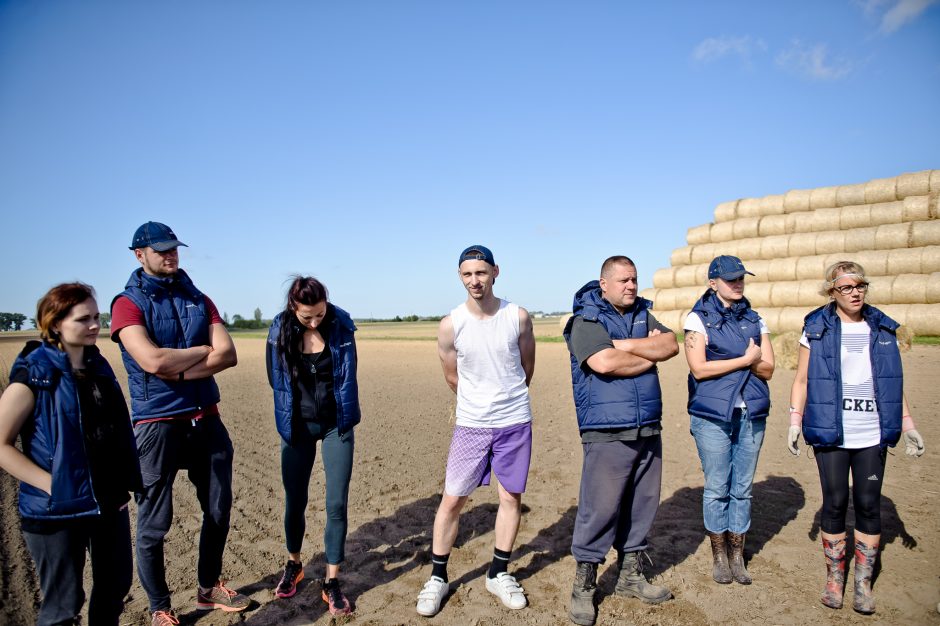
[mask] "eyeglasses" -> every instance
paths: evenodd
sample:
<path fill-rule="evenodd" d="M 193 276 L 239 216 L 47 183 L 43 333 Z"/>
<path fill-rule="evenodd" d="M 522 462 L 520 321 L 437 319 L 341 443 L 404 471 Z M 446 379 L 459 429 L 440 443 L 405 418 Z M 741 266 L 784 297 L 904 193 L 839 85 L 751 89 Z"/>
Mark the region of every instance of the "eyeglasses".
<path fill-rule="evenodd" d="M 844 296 L 850 295 L 854 290 L 856 290 L 861 294 L 866 292 L 870 284 L 864 282 L 853 285 L 845 285 L 832 288 L 837 292 Z"/>

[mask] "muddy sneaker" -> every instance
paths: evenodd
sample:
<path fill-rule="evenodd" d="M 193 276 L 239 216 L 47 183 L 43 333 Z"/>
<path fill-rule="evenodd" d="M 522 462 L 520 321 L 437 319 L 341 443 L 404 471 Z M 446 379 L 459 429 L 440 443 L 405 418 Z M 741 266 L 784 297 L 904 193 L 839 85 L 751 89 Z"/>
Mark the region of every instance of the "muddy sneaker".
<path fill-rule="evenodd" d="M 275 595 L 279 598 L 288 598 L 294 596 L 297 591 L 297 585 L 304 577 L 304 570 L 302 564 L 292 560 L 288 560 L 285 567 L 282 577 L 276 588 Z"/>
<path fill-rule="evenodd" d="M 512 609 L 521 609 L 527 607 L 527 602 L 523 589 L 512 575 L 505 572 L 501 572 L 494 578 L 486 578 L 486 589 L 490 592 L 497 596 L 506 607 Z"/>
<path fill-rule="evenodd" d="M 323 582 L 321 595 L 323 600 L 328 604 L 330 615 L 337 616 L 347 615 L 351 613 L 350 603 L 341 590 L 338 578 L 333 578 Z"/>
<path fill-rule="evenodd" d="M 435 615 L 439 612 L 442 601 L 448 594 L 450 590 L 449 583 L 436 576 L 432 576 L 424 586 L 418 596 L 416 609 L 419 615 L 430 617 Z"/>
<path fill-rule="evenodd" d="M 175 626 L 180 624 L 171 608 L 166 610 L 160 610 L 153 612 L 151 626 Z"/>
<path fill-rule="evenodd" d="M 198 588 L 196 608 L 200 610 L 220 609 L 226 612 L 236 612 L 244 610 L 250 605 L 250 599 L 246 596 L 226 587 L 221 580 L 216 585 L 208 589 Z"/>

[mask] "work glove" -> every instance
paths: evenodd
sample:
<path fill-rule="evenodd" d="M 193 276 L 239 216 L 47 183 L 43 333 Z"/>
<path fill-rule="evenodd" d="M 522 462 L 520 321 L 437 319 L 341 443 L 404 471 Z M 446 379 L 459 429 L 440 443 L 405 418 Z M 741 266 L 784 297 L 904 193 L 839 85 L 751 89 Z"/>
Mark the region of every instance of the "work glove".
<path fill-rule="evenodd" d="M 905 447 L 906 455 L 919 457 L 923 455 L 925 451 L 925 445 L 923 439 L 917 430 L 912 429 L 902 433 L 902 437 Z"/>
<path fill-rule="evenodd" d="M 800 452 L 798 445 L 799 439 L 801 432 L 801 427 L 797 425 L 791 425 L 788 430 L 787 439 L 787 446 L 789 451 L 795 456 L 799 456 Z"/>

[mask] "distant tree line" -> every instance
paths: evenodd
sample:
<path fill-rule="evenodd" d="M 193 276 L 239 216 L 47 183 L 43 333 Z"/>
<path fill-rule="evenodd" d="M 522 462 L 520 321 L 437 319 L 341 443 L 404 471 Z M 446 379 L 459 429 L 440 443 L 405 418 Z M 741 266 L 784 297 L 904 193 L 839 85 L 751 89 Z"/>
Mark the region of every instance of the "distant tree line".
<path fill-rule="evenodd" d="M 0 312 L 0 331 L 17 331 L 22 330 L 23 324 L 29 319 L 26 315 L 19 313 L 14 313 Z"/>
<path fill-rule="evenodd" d="M 272 320 L 265 320 L 262 316 L 262 312 L 260 308 L 256 308 L 251 319 L 247 319 L 238 314 L 233 315 L 230 320 L 228 313 L 223 313 L 223 322 L 226 327 L 238 329 L 263 329 L 268 327 L 272 324 Z"/>

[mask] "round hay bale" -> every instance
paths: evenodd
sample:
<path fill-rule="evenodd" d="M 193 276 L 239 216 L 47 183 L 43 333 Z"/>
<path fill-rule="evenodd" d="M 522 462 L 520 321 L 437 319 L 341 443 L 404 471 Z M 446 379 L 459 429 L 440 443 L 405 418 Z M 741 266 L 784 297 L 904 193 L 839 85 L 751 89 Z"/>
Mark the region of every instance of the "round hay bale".
<path fill-rule="evenodd" d="M 931 170 L 930 173 L 929 189 L 931 193 L 936 192 L 940 192 L 940 170 Z"/>
<path fill-rule="evenodd" d="M 653 286 L 657 288 L 671 288 L 677 286 L 675 283 L 675 275 L 678 268 L 674 267 L 660 269 L 655 271 L 653 277 Z"/>
<path fill-rule="evenodd" d="M 897 177 L 891 177 L 871 180 L 865 183 L 864 192 L 865 203 L 870 204 L 882 202 L 892 202 L 898 199 L 896 194 L 897 188 Z"/>
<path fill-rule="evenodd" d="M 739 220 L 733 220 L 717 224 L 711 227 L 709 243 L 716 243 L 734 240 L 734 225 Z"/>
<path fill-rule="evenodd" d="M 865 183 L 859 183 L 861 184 L 843 185 L 838 187 L 836 193 L 836 206 L 860 205 L 866 203 L 865 196 Z"/>
<path fill-rule="evenodd" d="M 678 310 L 663 311 L 655 310 L 654 315 L 658 321 L 675 332 L 677 333 L 681 332 L 681 327 L 679 320 L 680 311 Z"/>
<path fill-rule="evenodd" d="M 871 250 L 875 248 L 875 239 L 877 227 L 870 227 L 868 228 L 857 228 L 845 232 L 845 251 L 848 252 Z"/>
<path fill-rule="evenodd" d="M 759 235 L 759 223 L 761 219 L 760 217 L 754 217 L 752 218 L 741 218 L 733 222 L 733 238 L 738 240 L 747 238 L 758 237 Z"/>
<path fill-rule="evenodd" d="M 899 224 L 885 224 L 877 227 L 875 239 L 875 249 L 895 249 L 906 248 L 911 245 L 911 223 L 901 223 Z M 940 229 L 937 233 L 940 234 Z"/>
<path fill-rule="evenodd" d="M 811 219 L 801 220 L 802 224 L 797 225 L 798 232 L 802 228 L 803 232 L 816 231 L 814 232 L 835 231 L 841 229 L 841 219 L 842 209 L 837 207 L 820 209 L 813 212 Z"/>
<path fill-rule="evenodd" d="M 736 219 L 737 215 L 737 206 L 740 200 L 735 200 L 718 204 L 714 211 L 715 219 L 715 223 L 720 223 Z"/>
<path fill-rule="evenodd" d="M 926 303 L 931 304 L 940 303 L 940 273 L 934 272 L 926 275 L 926 280 L 927 284 L 926 289 Z"/>
<path fill-rule="evenodd" d="M 903 274 L 896 277 L 893 281 L 891 287 L 891 303 L 928 304 L 927 296 L 927 287 L 928 281 L 926 275 L 916 274 Z"/>
<path fill-rule="evenodd" d="M 687 243 L 690 245 L 695 245 L 710 242 L 710 231 L 713 225 L 709 223 L 687 229 Z"/>
<path fill-rule="evenodd" d="M 761 217 L 758 227 L 758 236 L 764 237 L 765 236 L 786 234 L 786 225 L 787 215 L 770 215 Z"/>
<path fill-rule="evenodd" d="M 892 285 L 895 280 L 895 276 L 869 276 L 870 286 L 869 291 L 866 296 L 866 302 L 873 305 L 889 304 L 894 302 L 892 291 Z"/>
<path fill-rule="evenodd" d="M 836 203 L 836 193 L 837 187 L 823 187 L 811 189 L 810 200 L 810 209 L 813 210 L 823 208 L 828 208 L 838 206 Z"/>
<path fill-rule="evenodd" d="M 909 326 L 913 332 L 920 336 L 936 336 L 940 335 L 940 305 L 936 304 L 912 304 L 907 312 L 907 317 L 905 324 Z"/>
<path fill-rule="evenodd" d="M 910 224 L 911 228 L 910 233 L 911 233 L 910 246 L 917 247 L 940 244 L 940 221 L 935 220 L 930 221 L 914 222 Z"/>
<path fill-rule="evenodd" d="M 688 265 L 691 261 L 691 256 L 692 246 L 685 246 L 675 250 L 671 253 L 670 262 L 671 266 L 681 266 Z"/>
<path fill-rule="evenodd" d="M 677 308 L 675 305 L 677 288 L 673 288 L 671 289 L 663 289 L 658 291 L 656 302 L 659 310 L 672 310 Z"/>
<path fill-rule="evenodd" d="M 572 315 L 570 312 L 561 316 L 559 320 L 559 327 L 563 333 L 566 326 Z"/>
<path fill-rule="evenodd" d="M 827 298 L 819 294 L 819 292 L 822 281 L 819 279 L 809 279 L 805 280 L 801 280 L 799 284 L 799 306 L 805 306 L 818 307 L 826 304 Z"/>
<path fill-rule="evenodd" d="M 789 235 L 781 235 L 777 236 L 771 236 L 764 238 L 761 243 L 760 259 L 772 260 L 779 259 L 787 256 L 787 252 L 789 241 Z"/>
<path fill-rule="evenodd" d="M 827 266 L 825 255 L 814 255 L 810 256 L 801 257 L 797 259 L 796 275 L 798 280 L 813 280 L 820 281 Z"/>
<path fill-rule="evenodd" d="M 779 315 L 779 309 L 768 306 L 760 307 L 755 306 L 754 309 L 764 321 L 771 333 L 776 333 L 778 324 L 777 323 Z"/>
<path fill-rule="evenodd" d="M 906 221 L 903 217 L 904 215 L 904 205 L 903 201 L 895 201 L 897 202 L 882 203 L 871 205 L 871 212 L 870 210 L 871 220 L 870 225 L 874 226 L 886 224 L 897 224 Z"/>
<path fill-rule="evenodd" d="M 783 257 L 770 260 L 768 270 L 768 281 L 774 282 L 785 281 L 792 281 L 796 280 L 796 259 L 792 258 Z"/>
<path fill-rule="evenodd" d="M 772 283 L 771 298 L 771 306 L 779 308 L 790 306 L 799 306 L 799 293 L 800 281 L 787 281 L 785 282 L 778 282 Z"/>
<path fill-rule="evenodd" d="M 737 253 L 736 255 L 744 261 L 747 261 L 760 258 L 761 254 L 762 239 L 757 237 L 739 240 L 737 243 Z"/>
<path fill-rule="evenodd" d="M 740 256 L 739 252 L 740 242 L 735 240 L 718 243 L 714 244 L 714 250 L 715 256 L 724 255 Z"/>
<path fill-rule="evenodd" d="M 654 288 L 647 288 L 639 291 L 638 295 L 641 297 L 651 301 L 655 304 L 657 300 L 657 293 L 662 290 Z"/>
<path fill-rule="evenodd" d="M 767 195 L 760 199 L 759 214 L 763 216 L 781 214 L 785 213 L 784 204 L 784 195 Z"/>
<path fill-rule="evenodd" d="M 908 323 L 908 313 L 912 305 L 906 304 L 884 304 L 877 307 L 889 317 L 894 320 L 900 325 L 904 325 Z"/>
<path fill-rule="evenodd" d="M 745 263 L 746 269 L 754 274 L 753 276 L 747 276 L 747 280 L 749 283 L 760 282 L 766 282 L 768 281 L 767 277 L 769 269 L 769 260 L 753 258 L 755 259 L 747 259 Z"/>
<path fill-rule="evenodd" d="M 921 273 L 931 273 L 940 271 L 940 247 L 936 246 L 927 246 L 922 248 L 921 267 Z"/>
<path fill-rule="evenodd" d="M 787 307 L 780 310 L 778 321 L 777 332 L 781 333 L 786 332 L 792 332 L 801 333 L 805 316 L 814 309 L 811 307 Z"/>
<path fill-rule="evenodd" d="M 792 257 L 798 257 L 812 255 L 816 255 L 816 241 L 819 234 L 815 232 L 810 232 L 806 233 L 797 233 L 789 236 L 788 251 L 787 256 Z"/>
<path fill-rule="evenodd" d="M 783 205 L 785 213 L 792 213 L 809 211 L 811 207 L 810 204 L 811 190 L 791 190 L 784 195 Z"/>
<path fill-rule="evenodd" d="M 891 251 L 887 250 L 870 250 L 854 252 L 848 260 L 851 260 L 862 265 L 869 277 L 874 276 L 882 276 L 890 274 L 888 270 L 889 264 L 889 256 Z M 844 253 L 837 258 L 830 260 L 827 256 L 827 267 L 836 262 L 843 260 Z M 822 279 L 822 274 L 819 278 Z"/>
<path fill-rule="evenodd" d="M 887 256 L 887 269 L 886 274 L 894 276 L 901 274 L 920 274 L 921 270 L 922 248 L 907 248 L 905 249 L 899 249 L 889 250 Z"/>
<path fill-rule="evenodd" d="M 867 205 L 856 206 L 856 204 L 840 208 L 840 228 L 848 230 L 851 229 L 867 227 L 871 225 L 871 207 Z"/>
<path fill-rule="evenodd" d="M 931 170 L 919 171 L 921 172 L 907 173 L 898 176 L 896 192 L 898 198 L 903 198 L 908 196 L 925 195 L 930 192 L 930 182 Z"/>
<path fill-rule="evenodd" d="M 929 219 L 936 219 L 940 218 L 940 192 L 932 192 L 928 197 L 928 201 Z"/>
<path fill-rule="evenodd" d="M 675 298 L 676 308 L 679 309 L 691 309 L 695 304 L 705 290 L 702 286 L 690 286 L 688 287 L 683 287 L 676 290 Z"/>
<path fill-rule="evenodd" d="M 845 231 L 835 230 L 837 231 L 824 232 L 818 233 L 816 239 L 815 251 L 817 255 L 824 254 L 844 252 L 845 246 Z"/>
<path fill-rule="evenodd" d="M 753 308 L 766 307 L 771 307 L 771 292 L 773 288 L 777 283 L 765 282 L 749 282 L 750 276 L 746 280 L 745 294 Z"/>
<path fill-rule="evenodd" d="M 935 218 L 937 216 L 931 214 L 930 196 L 908 196 L 902 202 L 902 221 L 906 222 L 923 221 Z"/>
<path fill-rule="evenodd" d="M 913 341 L 915 334 L 908 326 L 899 326 L 896 331 L 896 336 L 899 349 L 902 352 L 908 352 L 912 349 Z"/>
<path fill-rule="evenodd" d="M 760 216 L 760 206 L 761 198 L 745 198 L 740 200 L 737 209 L 737 218 L 748 217 L 756 217 Z"/>
<path fill-rule="evenodd" d="M 705 284 L 707 277 L 707 265 L 699 264 L 694 265 L 688 265 L 677 268 L 674 281 L 674 287 L 701 286 Z"/>
<path fill-rule="evenodd" d="M 772 339 L 772 343 L 776 366 L 791 370 L 795 370 L 797 366 L 800 344 L 801 333 L 790 331 L 775 335 Z"/>
<path fill-rule="evenodd" d="M 689 263 L 710 263 L 717 255 L 716 248 L 716 244 L 709 243 L 692 247 Z"/>

